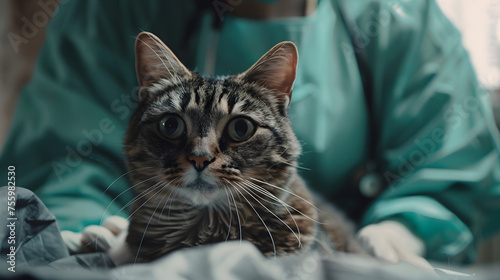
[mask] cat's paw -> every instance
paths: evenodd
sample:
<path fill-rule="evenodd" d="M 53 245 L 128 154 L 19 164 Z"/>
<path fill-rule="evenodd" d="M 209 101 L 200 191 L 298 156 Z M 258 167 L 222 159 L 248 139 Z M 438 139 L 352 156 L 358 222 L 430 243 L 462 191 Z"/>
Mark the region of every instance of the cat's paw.
<path fill-rule="evenodd" d="M 119 244 L 119 240 L 118 236 L 123 233 L 126 233 L 128 226 L 128 222 L 126 219 L 116 216 L 112 216 L 106 220 L 101 226 L 93 225 L 85 227 L 81 233 L 77 233 L 69 231 L 62 231 L 61 234 L 65 244 L 71 254 L 93 252 L 105 252 L 115 247 Z"/>
<path fill-rule="evenodd" d="M 377 258 L 385 261 L 391 263 L 405 262 L 430 271 L 434 271 L 433 267 L 430 264 L 425 258 L 423 258 L 425 247 L 423 241 L 414 234 L 404 225 L 396 221 L 388 220 L 363 227 L 358 233 L 357 237 L 366 251 Z"/>
<path fill-rule="evenodd" d="M 114 246 L 105 253 L 110 257 L 110 258 L 117 266 L 128 263 L 132 263 L 134 260 L 133 256 L 131 253 L 130 247 L 128 245 L 126 241 L 127 233 L 128 232 L 124 231 L 122 233 L 117 236 L 117 241 L 116 246 Z"/>
<path fill-rule="evenodd" d="M 127 231 L 129 225 L 129 221 L 119 216 L 112 216 L 107 219 L 106 219 L 102 225 L 104 227 L 108 229 L 116 236 L 117 236 L 123 232 Z"/>

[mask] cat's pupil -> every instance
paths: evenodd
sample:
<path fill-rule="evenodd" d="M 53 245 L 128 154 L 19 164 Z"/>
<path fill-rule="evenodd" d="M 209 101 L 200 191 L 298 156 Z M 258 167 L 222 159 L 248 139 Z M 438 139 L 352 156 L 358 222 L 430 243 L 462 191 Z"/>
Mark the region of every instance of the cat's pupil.
<path fill-rule="evenodd" d="M 235 127 L 235 131 L 239 138 L 245 136 L 248 130 L 248 126 L 247 122 L 243 121 L 244 120 L 240 120 L 236 122 Z"/>
<path fill-rule="evenodd" d="M 165 131 L 166 133 L 171 135 L 175 133 L 177 130 L 179 126 L 178 119 L 174 117 L 171 117 L 166 121 L 164 127 L 165 125 Z"/>
<path fill-rule="evenodd" d="M 251 121 L 245 118 L 240 117 L 240 118 L 235 119 L 229 123 L 228 130 L 228 136 L 234 141 L 239 142 L 244 141 L 248 139 L 252 136 L 255 131 L 255 127 Z"/>
<path fill-rule="evenodd" d="M 166 138 L 171 139 L 176 139 L 182 136 L 183 135 L 185 126 L 183 121 L 180 117 L 173 115 L 167 115 L 160 121 L 159 126 L 159 130 Z"/>

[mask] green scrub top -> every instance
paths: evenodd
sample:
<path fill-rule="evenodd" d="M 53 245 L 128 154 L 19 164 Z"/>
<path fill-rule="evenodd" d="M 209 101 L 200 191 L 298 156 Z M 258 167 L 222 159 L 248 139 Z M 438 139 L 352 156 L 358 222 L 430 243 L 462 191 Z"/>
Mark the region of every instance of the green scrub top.
<path fill-rule="evenodd" d="M 480 87 L 458 32 L 440 11 L 435 1 L 411 1 L 387 0 L 353 1 L 319 0 L 317 12 L 307 17 L 258 21 L 234 17 L 227 12 L 217 28 L 212 22 L 220 20 L 214 11 L 196 12 L 192 1 L 119 1 L 75 0 L 63 2 L 48 28 L 45 42 L 40 52 L 32 79 L 21 92 L 13 123 L 0 158 L 0 166 L 15 165 L 17 185 L 33 190 L 56 216 L 61 229 L 79 231 L 89 224 L 98 224 L 108 216 L 118 214 L 126 217 L 126 205 L 133 197 L 127 177 L 122 142 L 128 120 L 137 104 L 134 50 L 135 37 L 141 30 L 153 32 L 166 43 L 187 67 L 206 75 L 229 75 L 244 71 L 276 43 L 290 39 L 298 46 L 300 61 L 289 114 L 298 137 L 303 144 L 303 154 L 300 160 L 301 173 L 311 188 L 339 205 L 349 214 L 363 210 L 358 222 L 367 224 L 386 219 L 398 219 L 425 241 L 428 259 L 461 262 L 474 260 L 477 241 L 496 232 L 500 224 L 500 174 L 498 156 L 498 135 L 493 121 L 487 93 Z M 386 187 L 376 198 L 361 198 L 355 178 L 367 163 L 375 164 L 374 173 Z M 0 176 L 2 182 L 7 182 L 5 170 Z"/>

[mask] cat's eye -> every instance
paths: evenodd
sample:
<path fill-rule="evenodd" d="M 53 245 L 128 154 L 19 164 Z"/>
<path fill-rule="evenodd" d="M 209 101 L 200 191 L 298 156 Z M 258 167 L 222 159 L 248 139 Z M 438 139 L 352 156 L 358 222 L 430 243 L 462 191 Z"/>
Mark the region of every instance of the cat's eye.
<path fill-rule="evenodd" d="M 238 142 L 244 141 L 249 139 L 255 133 L 256 129 L 255 125 L 249 119 L 245 118 L 235 118 L 229 123 L 228 127 L 227 132 L 229 136 L 233 141 Z"/>
<path fill-rule="evenodd" d="M 164 117 L 163 117 L 159 123 L 159 130 L 163 136 L 164 136 L 169 139 L 176 139 L 182 136 L 185 130 L 185 126 L 184 122 L 179 116 L 175 115 L 168 115 Z"/>

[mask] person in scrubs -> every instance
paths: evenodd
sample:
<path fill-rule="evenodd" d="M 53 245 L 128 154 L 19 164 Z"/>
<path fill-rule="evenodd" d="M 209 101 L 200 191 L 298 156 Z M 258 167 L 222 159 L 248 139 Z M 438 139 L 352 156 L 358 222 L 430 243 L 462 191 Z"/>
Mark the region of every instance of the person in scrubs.
<path fill-rule="evenodd" d="M 289 113 L 297 136 L 304 143 L 300 166 L 308 168 L 300 171 L 311 188 L 338 206 L 360 225 L 358 236 L 368 251 L 378 258 L 391 262 L 403 261 L 428 268 L 426 259 L 459 263 L 474 261 L 478 240 L 496 232 L 499 226 L 500 202 L 498 136 L 488 101 L 488 95 L 478 83 L 468 55 L 461 43 L 460 34 L 444 16 L 435 1 L 372 0 L 368 1 L 321 0 L 315 1 L 118 1 L 76 0 L 61 2 L 58 12 L 50 24 L 30 82 L 22 90 L 11 129 L 0 157 L 0 166 L 16 165 L 18 185 L 33 190 L 57 218 L 61 230 L 79 232 L 113 215 L 126 216 L 124 205 L 132 199 L 124 158 L 121 151 L 128 120 L 137 104 L 134 50 L 135 36 L 141 31 L 149 31 L 160 37 L 188 68 L 206 75 L 228 75 L 242 72 L 279 41 L 293 41 L 298 47 L 300 60 Z"/>

